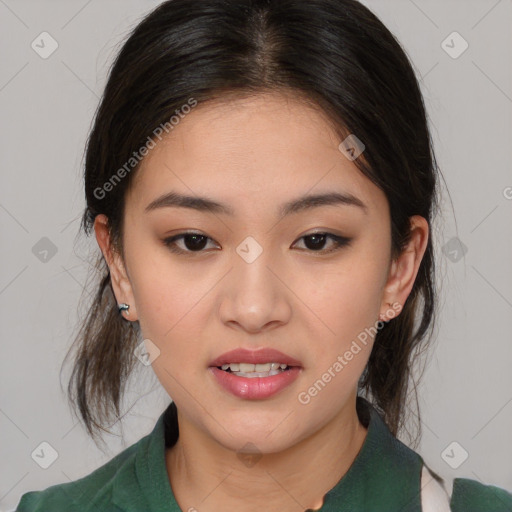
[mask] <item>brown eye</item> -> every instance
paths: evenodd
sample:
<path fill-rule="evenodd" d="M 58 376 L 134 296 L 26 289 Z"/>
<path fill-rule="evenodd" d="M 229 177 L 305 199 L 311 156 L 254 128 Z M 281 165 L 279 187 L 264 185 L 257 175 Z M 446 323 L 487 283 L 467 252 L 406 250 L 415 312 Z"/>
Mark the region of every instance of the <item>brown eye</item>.
<path fill-rule="evenodd" d="M 304 240 L 306 248 L 307 249 L 313 252 L 326 253 L 330 253 L 335 251 L 345 246 L 349 245 L 351 239 L 344 237 L 338 236 L 331 233 L 312 233 L 312 234 L 303 236 L 300 240 Z M 329 239 L 333 241 L 330 248 L 324 249 L 326 243 Z"/>
<path fill-rule="evenodd" d="M 304 237 L 305 242 L 305 246 L 309 249 L 314 251 L 323 249 L 328 239 L 327 234 L 316 234 L 310 235 Z"/>
<path fill-rule="evenodd" d="M 186 253 L 194 253 L 205 252 L 203 250 L 207 244 L 209 237 L 196 233 L 182 233 L 164 240 L 164 244 L 173 252 L 181 254 Z M 179 247 L 176 242 L 183 241 L 183 246 Z"/>
<path fill-rule="evenodd" d="M 199 233 L 184 232 L 173 236 L 164 240 L 164 244 L 174 253 L 184 255 L 189 255 L 203 253 L 208 251 L 204 250 L 208 242 L 213 240 L 206 236 Z M 312 233 L 312 234 L 304 236 L 299 239 L 305 241 L 305 249 L 300 249 L 323 254 L 328 254 L 350 244 L 351 239 L 335 235 L 331 233 Z M 328 241 L 332 241 L 330 245 L 327 249 L 325 247 Z M 180 242 L 181 246 L 177 244 Z"/>

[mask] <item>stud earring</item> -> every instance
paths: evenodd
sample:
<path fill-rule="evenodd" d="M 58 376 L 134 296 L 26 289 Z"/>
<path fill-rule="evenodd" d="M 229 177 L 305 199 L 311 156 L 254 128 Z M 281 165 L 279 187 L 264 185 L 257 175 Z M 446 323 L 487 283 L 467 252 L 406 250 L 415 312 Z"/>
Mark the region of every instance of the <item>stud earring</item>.
<path fill-rule="evenodd" d="M 128 311 L 130 306 L 129 305 L 125 303 L 120 303 L 122 304 L 118 304 L 118 309 L 120 314 L 121 313 L 124 311 L 126 311 L 126 315 L 129 315 L 129 311 Z"/>

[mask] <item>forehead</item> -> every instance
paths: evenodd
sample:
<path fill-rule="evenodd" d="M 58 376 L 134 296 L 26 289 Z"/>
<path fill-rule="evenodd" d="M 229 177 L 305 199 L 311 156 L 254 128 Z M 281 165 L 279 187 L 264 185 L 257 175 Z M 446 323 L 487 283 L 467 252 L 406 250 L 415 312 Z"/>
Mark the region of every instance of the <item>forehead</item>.
<path fill-rule="evenodd" d="M 269 206 L 306 193 L 334 190 L 365 198 L 365 204 L 381 207 L 384 194 L 337 148 L 342 140 L 328 117 L 315 105 L 306 103 L 302 98 L 276 93 L 267 93 L 243 98 L 224 98 L 194 107 L 190 113 L 181 116 L 179 123 L 144 158 L 132 184 L 131 197 L 142 208 L 153 199 L 168 191 L 175 190 L 188 195 L 207 195 L 232 205 L 234 210 L 257 205 Z"/>

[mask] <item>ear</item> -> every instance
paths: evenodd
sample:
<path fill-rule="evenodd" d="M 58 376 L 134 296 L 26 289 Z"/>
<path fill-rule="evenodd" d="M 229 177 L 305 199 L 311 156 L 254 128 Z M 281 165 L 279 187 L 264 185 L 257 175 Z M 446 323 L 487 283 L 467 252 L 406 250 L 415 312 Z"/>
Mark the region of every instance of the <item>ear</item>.
<path fill-rule="evenodd" d="M 429 228 L 427 220 L 423 217 L 417 215 L 410 217 L 411 233 L 410 239 L 407 245 L 396 259 L 392 261 L 384 291 L 381 304 L 380 319 L 385 321 L 397 316 L 401 311 L 412 289 L 423 257 L 427 246 L 429 235 Z"/>
<path fill-rule="evenodd" d="M 129 310 L 123 311 L 123 317 L 128 320 L 133 321 L 138 320 L 132 287 L 120 253 L 114 247 L 111 240 L 107 216 L 100 214 L 95 217 L 94 228 L 97 242 L 109 267 L 112 285 L 116 299 L 118 304 L 125 303 L 129 305 Z"/>

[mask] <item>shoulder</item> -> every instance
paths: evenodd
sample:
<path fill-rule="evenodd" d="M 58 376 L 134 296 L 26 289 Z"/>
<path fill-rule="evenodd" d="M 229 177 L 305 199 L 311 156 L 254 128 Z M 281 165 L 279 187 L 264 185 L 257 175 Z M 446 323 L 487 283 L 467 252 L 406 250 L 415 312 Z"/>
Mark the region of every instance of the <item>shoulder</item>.
<path fill-rule="evenodd" d="M 112 503 L 112 495 L 119 484 L 125 485 L 136 480 L 135 469 L 135 457 L 137 449 L 144 439 L 141 439 L 114 457 L 108 462 L 91 473 L 77 480 L 51 486 L 43 490 L 27 492 L 23 494 L 16 508 L 16 512 L 47 512 L 51 510 L 62 512 L 83 512 L 100 510 L 106 512 L 116 512 L 121 510 Z"/>
<path fill-rule="evenodd" d="M 461 478 L 454 479 L 450 505 L 453 512 L 512 512 L 512 493 L 509 492 L 499 487 L 482 483 L 473 479 Z"/>
<path fill-rule="evenodd" d="M 512 494 L 504 489 L 499 487 L 482 483 L 473 479 L 461 478 L 455 478 L 453 482 L 451 497 L 448 493 L 441 478 L 424 465 L 422 469 L 421 486 L 421 500 L 422 512 L 512 512 Z"/>

